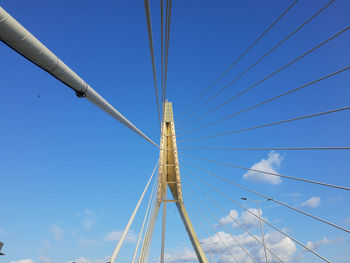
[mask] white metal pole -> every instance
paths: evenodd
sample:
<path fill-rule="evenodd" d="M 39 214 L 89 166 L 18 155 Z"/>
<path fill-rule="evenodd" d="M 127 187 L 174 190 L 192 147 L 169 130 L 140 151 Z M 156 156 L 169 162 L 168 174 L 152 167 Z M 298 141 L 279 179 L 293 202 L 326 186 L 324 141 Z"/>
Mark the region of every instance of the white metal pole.
<path fill-rule="evenodd" d="M 259 200 L 255 201 L 257 202 L 258 214 L 259 219 L 260 227 L 262 238 L 264 250 L 265 258 L 265 262 L 268 263 L 267 256 L 266 247 L 264 235 L 262 224 L 260 209 L 259 204 Z"/>

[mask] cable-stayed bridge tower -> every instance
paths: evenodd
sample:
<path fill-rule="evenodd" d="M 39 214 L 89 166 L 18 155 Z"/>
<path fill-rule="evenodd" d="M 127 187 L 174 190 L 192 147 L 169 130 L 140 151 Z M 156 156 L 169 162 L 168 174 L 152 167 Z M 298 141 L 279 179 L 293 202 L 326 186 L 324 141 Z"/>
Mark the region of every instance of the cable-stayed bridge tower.
<path fill-rule="evenodd" d="M 162 243 L 161 256 L 161 262 L 164 262 L 165 223 L 166 221 L 166 203 L 175 203 L 196 254 L 199 262 L 208 262 L 204 252 L 200 244 L 199 240 L 186 210 L 182 194 L 181 180 L 177 148 L 173 111 L 171 102 L 165 101 L 163 107 L 164 111 L 163 115 L 163 119 L 161 127 L 161 137 L 159 163 L 159 167 L 157 193 L 157 198 L 150 224 L 144 240 L 140 257 L 140 262 L 147 262 L 148 252 L 150 245 L 155 224 L 160 207 L 163 203 Z M 170 189 L 172 199 L 168 199 L 167 190 Z"/>

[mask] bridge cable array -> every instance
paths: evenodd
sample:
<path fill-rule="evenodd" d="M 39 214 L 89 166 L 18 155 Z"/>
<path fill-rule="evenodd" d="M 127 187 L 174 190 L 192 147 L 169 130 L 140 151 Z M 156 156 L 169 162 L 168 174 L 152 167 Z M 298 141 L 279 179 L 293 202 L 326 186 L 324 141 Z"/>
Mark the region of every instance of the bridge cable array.
<path fill-rule="evenodd" d="M 151 14 L 149 0 L 144 0 L 145 11 L 147 24 L 148 35 L 150 52 L 152 65 L 153 76 L 156 99 L 156 102 L 158 114 L 158 118 L 159 124 L 160 126 L 161 124 L 159 101 L 158 91 L 157 78 L 156 69 L 154 52 L 153 39 L 152 27 L 151 22 Z"/>
<path fill-rule="evenodd" d="M 231 97 L 224 102 L 215 107 L 199 117 L 193 120 L 192 119 L 191 125 L 197 121 L 209 115 L 228 103 L 231 102 L 257 86 L 270 78 L 288 67 L 306 56 L 321 47 L 350 29 L 350 26 L 348 26 L 343 29 L 330 37 L 316 46 L 309 50 L 304 53 L 278 69 L 268 75 L 242 91 L 235 95 L 236 96 Z M 348 69 L 348 67 L 345 68 L 340 70 L 329 75 L 323 77 L 310 83 L 307 86 L 311 85 L 322 80 L 342 72 Z M 223 120 L 227 119 L 231 117 L 231 115 L 228 116 L 222 119 Z M 204 127 L 206 127 L 211 126 L 213 122 L 210 123 L 206 125 L 209 125 Z M 182 127 L 184 128 L 177 130 L 180 131 L 186 128 L 186 126 Z M 216 123 L 221 122 L 221 118 L 220 120 L 214 122 Z"/>
<path fill-rule="evenodd" d="M 208 183 L 203 180 L 204 179 L 196 175 L 196 179 L 197 179 L 205 185 L 207 186 L 227 199 L 231 201 L 238 206 L 243 209 L 247 212 L 271 227 L 285 236 L 292 240 L 299 245 L 304 249 L 310 252 L 321 259 L 326 262 L 330 262 L 329 260 L 322 256 L 312 249 L 305 245 L 300 242 L 293 237 L 289 235 L 282 230 L 278 228 L 271 223 L 265 219 L 260 217 L 244 206 L 234 200 L 226 194 L 219 190 L 215 187 Z M 195 188 L 202 193 L 199 189 L 196 184 L 192 184 L 192 187 Z M 208 195 L 204 193 L 205 198 L 209 198 L 209 196 Z M 187 172 L 186 173 L 188 176 Z"/>
<path fill-rule="evenodd" d="M 262 238 L 260 239 L 250 230 L 236 219 L 221 205 L 213 199 L 211 195 L 202 189 L 193 181 L 192 176 L 199 181 L 259 220 L 270 227 L 275 231 L 325 262 L 330 262 L 327 258 L 321 255 L 307 244 L 303 244 L 294 237 L 274 225 L 269 221 L 234 200 L 231 196 L 219 190 L 200 176 L 190 173 L 186 167 L 188 165 L 207 175 L 247 192 L 273 202 L 277 205 L 306 216 L 311 219 L 325 224 L 349 234 L 350 230 L 337 224 L 259 192 L 248 187 L 209 171 L 183 158 L 195 159 L 219 165 L 291 180 L 298 182 L 302 182 L 340 190 L 350 191 L 350 187 L 332 184 L 324 182 L 291 176 L 261 169 L 256 169 L 188 154 L 182 151 L 186 150 L 235 151 L 272 151 L 276 150 L 287 151 L 341 151 L 350 150 L 349 146 L 311 146 L 289 147 L 215 147 L 187 146 L 188 142 L 244 132 L 257 129 L 335 113 L 348 111 L 350 105 L 325 111 L 282 120 L 214 134 L 210 135 L 178 140 L 181 145 L 179 149 L 183 165 L 180 165 L 181 174 L 184 175 L 183 168 L 186 175 L 182 183 L 187 187 L 188 178 L 192 183 L 191 187 L 196 188 L 200 194 L 196 195 L 193 189 L 183 192 L 186 196 L 185 200 L 190 200 L 185 204 L 191 207 L 191 212 L 196 211 L 195 215 L 206 234 L 207 238 L 202 238 L 202 243 L 205 251 L 211 258 L 213 250 L 225 263 L 224 257 L 229 255 L 233 262 L 239 262 L 235 251 L 231 251 L 229 242 L 220 235 L 226 233 L 235 244 L 235 249 L 239 248 L 242 254 L 252 262 L 258 262 L 262 260 L 247 247 L 221 222 L 216 213 L 211 210 L 205 201 L 211 202 L 236 224 L 260 246 L 265 252 L 265 259 L 267 263 L 269 256 L 280 262 L 286 262 L 285 257 L 265 243 L 264 234 L 261 227 Z M 184 130 L 189 127 L 188 122 L 192 125 L 232 101 L 236 99 L 305 57 L 339 37 L 349 30 L 350 26 L 347 26 L 318 44 L 272 72 L 257 82 L 196 118 L 192 117 L 229 87 L 252 69 L 330 6 L 335 0 L 328 2 L 315 13 L 270 49 L 236 77 L 201 104 L 195 110 L 194 108 L 219 82 L 263 37 L 298 1 L 294 1 L 277 19 L 205 90 L 197 98 L 183 113 L 180 118 L 180 131 Z M 260 107 L 274 101 L 312 86 L 314 87 L 322 81 L 333 78 L 350 70 L 350 65 L 342 68 L 272 97 L 228 115 L 210 122 L 192 130 L 181 133 L 176 137 L 183 137 L 246 112 Z M 167 0 L 164 11 L 164 1 L 161 0 L 161 72 L 162 93 L 161 100 L 165 102 L 166 90 L 167 72 L 171 10 L 171 1 Z M 147 227 L 152 229 L 150 236 L 145 236 L 138 262 L 143 263 L 148 261 L 153 231 L 157 219 L 151 212 L 148 216 Z M 211 224 L 206 215 L 209 213 L 214 219 L 216 224 Z M 205 228 L 205 224 L 215 235 L 211 237 Z M 221 227 L 225 231 L 217 233 L 216 228 Z M 194 197 L 201 206 L 192 206 L 195 202 Z M 200 212 L 198 207 L 203 207 L 207 212 Z M 164 229 L 165 220 L 163 220 L 162 236 L 164 234 Z M 164 253 L 164 243 L 162 243 L 162 253 Z M 136 257 L 136 247 L 133 262 Z M 211 247 L 207 247 L 210 242 Z"/>
<path fill-rule="evenodd" d="M 244 57 L 249 50 L 253 48 L 266 33 L 270 31 L 273 26 L 294 6 L 297 2 L 299 0 L 295 0 L 275 21 L 260 35 L 258 37 L 238 58 L 234 60 L 234 61 L 217 79 L 206 89 L 201 93 L 199 97 L 197 97 L 193 103 L 185 110 L 179 118 L 179 123 L 180 125 L 182 120 L 183 122 L 185 119 L 181 120 L 184 115 L 190 112 L 194 105 L 198 103 L 201 99 L 201 98 L 207 94 L 207 92 L 215 86 L 231 69 L 233 67 Z M 186 119 L 187 118 L 191 117 L 194 113 L 190 113 L 192 114 L 187 115 Z"/>
<path fill-rule="evenodd" d="M 211 172 L 204 170 L 206 174 L 208 174 L 228 183 L 245 190 L 255 194 L 272 201 L 288 208 L 295 211 L 310 217 L 338 229 L 347 233 L 350 233 L 350 230 L 328 221 L 324 219 L 318 217 L 299 209 L 277 200 L 276 199 L 263 194 L 259 193 L 258 192 L 238 184 L 230 180 L 226 179 Z M 200 170 L 204 171 L 198 167 L 191 164 L 191 166 L 193 166 Z"/>
<path fill-rule="evenodd" d="M 277 44 L 251 65 L 245 70 L 221 89 L 213 95 L 207 100 L 202 104 L 200 105 L 196 111 L 196 112 L 202 108 L 206 105 L 212 100 L 220 94 L 229 87 L 235 82 L 247 73 L 274 51 L 301 29 L 310 22 L 327 8 L 336 0 L 331 0 L 313 15 L 302 24 L 293 31 Z M 183 122 L 180 122 L 180 126 L 181 124 Z M 190 114 L 187 116 L 191 116 Z M 191 123 L 193 123 L 192 120 Z"/>

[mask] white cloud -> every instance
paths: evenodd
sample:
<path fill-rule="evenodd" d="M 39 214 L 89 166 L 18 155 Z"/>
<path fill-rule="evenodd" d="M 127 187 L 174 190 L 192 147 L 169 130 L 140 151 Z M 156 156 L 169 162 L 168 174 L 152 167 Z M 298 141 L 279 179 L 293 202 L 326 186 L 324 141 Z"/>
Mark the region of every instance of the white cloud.
<path fill-rule="evenodd" d="M 257 163 L 256 163 L 250 168 L 255 170 L 259 170 L 270 173 L 276 173 L 280 166 L 282 161 L 283 161 L 283 158 L 279 153 L 272 151 L 268 154 L 268 159 L 263 159 Z M 280 177 L 253 171 L 247 171 L 243 176 L 244 179 L 246 179 L 257 182 L 261 182 L 268 183 L 274 185 L 280 184 L 282 181 Z"/>
<path fill-rule="evenodd" d="M 250 263 L 251 260 L 235 240 L 236 239 L 251 255 L 254 258 L 259 262 L 265 262 L 264 250 L 262 245 L 256 241 L 256 239 L 261 240 L 261 237 L 259 229 L 259 219 L 250 213 L 251 212 L 258 215 L 258 210 L 252 208 L 247 211 L 243 212 L 239 215 L 237 211 L 233 210 L 230 210 L 230 215 L 247 228 L 255 228 L 253 232 L 254 237 L 246 232 L 239 235 L 234 235 L 234 239 L 231 234 L 223 231 L 219 231 L 212 236 L 201 240 L 203 248 L 207 256 L 211 254 L 220 255 L 219 263 L 235 262 L 230 252 L 227 252 L 226 245 L 231 252 L 235 255 L 237 262 Z M 297 250 L 295 243 L 289 238 L 276 231 L 265 232 L 264 236 L 267 247 L 276 254 L 279 258 L 285 262 L 292 260 Z M 228 216 L 220 219 L 220 222 L 225 223 L 234 227 L 240 227 Z M 269 262 L 278 262 L 278 260 L 267 250 Z M 264 213 L 260 210 L 261 215 Z M 265 217 L 264 220 L 268 221 Z M 255 235 L 255 230 L 257 231 Z"/>
<path fill-rule="evenodd" d="M 82 212 L 77 212 L 76 214 L 77 216 L 82 217 L 82 221 L 81 226 L 86 230 L 90 230 L 95 221 L 94 219 L 95 217 L 95 213 L 93 211 L 86 209 Z"/>
<path fill-rule="evenodd" d="M 124 231 L 120 231 L 116 230 L 106 234 L 104 238 L 105 241 L 118 241 L 120 239 L 123 232 Z M 125 242 L 130 243 L 135 243 L 137 240 L 137 235 L 131 231 L 130 230 L 125 239 Z"/>
<path fill-rule="evenodd" d="M 42 263 L 52 263 L 53 261 L 49 258 L 46 256 L 42 254 L 40 254 L 39 257 L 39 261 Z"/>
<path fill-rule="evenodd" d="M 318 197 L 312 197 L 306 201 L 300 204 L 302 205 L 300 206 L 307 207 L 315 208 L 319 206 L 321 202 L 321 199 Z"/>
<path fill-rule="evenodd" d="M 83 257 L 82 257 L 72 260 L 67 261 L 67 263 L 75 262 L 78 263 L 105 263 L 107 261 L 107 257 L 103 259 L 90 259 Z"/>
<path fill-rule="evenodd" d="M 246 211 L 243 212 L 239 215 L 237 211 L 232 209 L 230 211 L 230 216 L 228 215 L 224 217 L 219 220 L 220 223 L 226 225 L 232 225 L 232 227 L 239 227 L 239 226 L 233 219 L 237 221 L 242 225 L 247 228 L 257 227 L 259 223 L 259 219 L 252 214 L 258 215 L 258 210 L 250 207 L 249 211 L 250 212 Z M 263 211 L 260 209 L 260 213 L 261 217 L 265 220 L 267 220 L 267 218 L 263 218 L 262 213 L 263 215 Z"/>
<path fill-rule="evenodd" d="M 20 259 L 22 260 L 12 261 L 9 263 L 36 263 L 31 259 Z"/>
<path fill-rule="evenodd" d="M 332 244 L 338 243 L 344 241 L 344 238 L 340 237 L 335 239 L 329 239 L 325 237 L 324 238 L 315 242 L 309 241 L 308 241 L 306 245 L 309 249 L 316 250 L 320 248 L 322 246 Z"/>
<path fill-rule="evenodd" d="M 57 225 L 51 225 L 50 227 L 50 231 L 54 236 L 57 240 L 61 240 L 63 237 L 63 230 Z"/>
<path fill-rule="evenodd" d="M 79 242 L 79 246 L 83 247 L 87 247 L 96 246 L 100 244 L 99 242 L 89 239 L 80 239 Z"/>
<path fill-rule="evenodd" d="M 259 210 L 251 208 L 248 210 L 251 212 L 246 211 L 241 213 L 241 215 L 239 219 L 240 223 L 247 228 L 251 228 L 259 225 L 259 219 L 255 216 L 252 214 L 258 215 Z M 263 218 L 262 216 L 263 212 L 260 208 L 260 216 Z"/>
<path fill-rule="evenodd" d="M 237 219 L 238 217 L 238 212 L 236 210 L 232 210 L 231 208 L 229 215 L 219 220 L 220 224 L 225 224 L 223 225 L 232 224 L 234 223 L 234 221 L 233 219 Z"/>
<path fill-rule="evenodd" d="M 212 236 L 201 240 L 202 246 L 207 256 L 213 255 L 220 256 L 219 262 L 231 263 L 236 262 L 232 257 L 231 253 L 236 257 L 237 262 L 246 263 L 251 263 L 251 259 L 247 255 L 236 242 L 229 233 L 221 231 Z M 289 262 L 295 254 L 297 250 L 295 243 L 290 239 L 281 234 L 276 231 L 270 232 L 264 234 L 266 246 L 284 262 Z M 264 250 L 262 245 L 257 242 L 252 236 L 247 233 L 234 236 L 238 241 L 250 254 L 258 262 L 265 262 Z M 172 262 L 190 262 L 194 261 L 197 262 L 194 252 L 188 248 L 172 254 L 169 258 L 173 260 Z M 268 250 L 267 252 L 269 262 L 279 262 Z M 261 240 L 261 236 L 257 235 L 253 235 L 258 239 Z M 231 252 L 230 254 L 227 250 L 226 246 Z M 182 259 L 181 255 L 186 255 Z M 188 251 L 192 251 L 191 255 Z M 192 257 L 188 256 L 192 255 Z"/>

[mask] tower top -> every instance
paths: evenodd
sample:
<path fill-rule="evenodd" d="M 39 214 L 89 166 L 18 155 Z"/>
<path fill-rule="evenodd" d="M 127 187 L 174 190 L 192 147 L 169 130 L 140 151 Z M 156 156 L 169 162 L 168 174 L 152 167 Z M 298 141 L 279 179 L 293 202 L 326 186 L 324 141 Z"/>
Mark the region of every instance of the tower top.
<path fill-rule="evenodd" d="M 171 123 L 169 122 L 174 122 L 173 114 L 172 103 L 173 102 L 169 102 L 168 101 L 164 102 L 164 122 Z"/>

